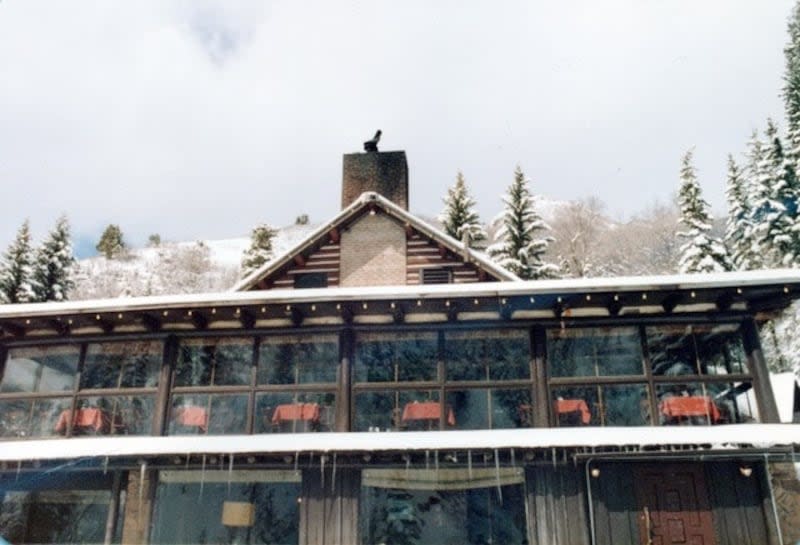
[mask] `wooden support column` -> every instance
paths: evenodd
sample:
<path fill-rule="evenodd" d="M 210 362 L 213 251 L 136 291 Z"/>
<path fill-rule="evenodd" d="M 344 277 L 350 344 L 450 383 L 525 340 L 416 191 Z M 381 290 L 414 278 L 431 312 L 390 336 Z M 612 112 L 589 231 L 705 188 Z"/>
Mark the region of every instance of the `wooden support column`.
<path fill-rule="evenodd" d="M 303 470 L 301 499 L 299 516 L 300 522 L 299 545 L 352 545 L 360 542 L 358 533 L 359 501 L 361 486 L 361 472 L 360 468 L 338 467 L 335 473 L 329 468 L 333 464 L 332 455 L 328 455 L 324 472 L 317 468 Z"/>
<path fill-rule="evenodd" d="M 534 326 L 531 330 L 530 335 L 531 357 L 531 374 L 534 380 L 533 405 L 533 412 L 532 419 L 534 427 L 549 427 L 550 421 L 549 415 L 550 411 L 548 399 L 549 399 L 549 394 L 547 386 L 547 377 L 545 357 L 546 332 L 543 326 Z"/>
<path fill-rule="evenodd" d="M 756 397 L 760 418 L 763 423 L 779 423 L 780 419 L 770 381 L 768 368 L 765 360 L 760 342 L 757 328 L 753 319 L 749 318 L 743 321 L 742 326 L 743 341 L 748 365 L 753 376 L 754 382 L 753 387 Z"/>
<path fill-rule="evenodd" d="M 157 471 L 145 469 L 143 479 L 141 471 L 137 468 L 128 472 L 125 507 L 122 534 L 122 545 L 145 545 L 149 543 L 149 532 L 156 487 Z"/>
<path fill-rule="evenodd" d="M 335 431 L 344 432 L 349 431 L 350 427 L 351 398 L 352 378 L 352 364 L 354 356 L 354 346 L 355 342 L 353 329 L 349 328 L 345 328 L 341 333 L 339 338 L 340 352 L 339 365 L 337 371 L 337 393 L 335 427 Z"/>
<path fill-rule="evenodd" d="M 158 390 L 152 425 L 152 434 L 156 436 L 163 435 L 166 428 L 170 413 L 169 404 L 170 392 L 173 366 L 178 354 L 178 339 L 173 335 L 167 337 L 164 344 L 162 362 L 159 374 L 158 383 Z"/>

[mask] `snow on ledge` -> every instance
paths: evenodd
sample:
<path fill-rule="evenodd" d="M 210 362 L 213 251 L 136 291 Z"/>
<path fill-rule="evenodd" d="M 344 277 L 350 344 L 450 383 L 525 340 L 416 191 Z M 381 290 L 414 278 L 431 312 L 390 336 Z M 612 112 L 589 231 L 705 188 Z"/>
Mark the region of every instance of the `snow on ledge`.
<path fill-rule="evenodd" d="M 132 437 L 128 436 L 5 441 L 0 449 L 0 461 L 19 461 L 76 459 L 80 458 L 204 454 L 294 454 L 298 452 L 339 453 L 440 450 L 493 449 L 518 448 L 522 449 L 625 446 L 710 445 L 715 448 L 733 448 L 744 445 L 765 448 L 800 444 L 800 424 L 740 424 L 709 427 L 643 427 L 571 428 L 507 430 L 413 432 L 304 433 L 290 434 L 211 436 Z"/>

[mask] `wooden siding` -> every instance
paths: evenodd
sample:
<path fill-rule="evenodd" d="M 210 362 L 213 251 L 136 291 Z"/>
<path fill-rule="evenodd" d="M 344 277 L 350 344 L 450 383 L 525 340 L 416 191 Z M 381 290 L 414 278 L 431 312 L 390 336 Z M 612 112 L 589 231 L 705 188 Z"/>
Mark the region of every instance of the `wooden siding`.
<path fill-rule="evenodd" d="M 407 240 L 407 264 L 406 281 L 408 285 L 421 284 L 421 270 L 427 268 L 448 268 L 452 273 L 452 283 L 474 283 L 482 280 L 478 269 L 473 263 L 464 263 L 462 257 L 442 248 L 438 244 L 417 232 L 413 231 Z M 493 278 L 486 274 L 486 280 L 497 280 Z"/>
<path fill-rule="evenodd" d="M 289 268 L 282 274 L 276 277 L 272 284 L 272 289 L 294 289 L 294 277 L 299 274 L 314 273 L 327 273 L 327 287 L 338 287 L 340 274 L 340 245 L 337 243 L 329 243 L 324 245 L 306 257 L 302 261 L 302 265 L 295 260 Z"/>
<path fill-rule="evenodd" d="M 534 545 L 589 545 L 589 528 L 584 491 L 582 468 L 570 465 L 555 468 L 549 465 L 527 468 L 529 517 L 529 541 Z"/>

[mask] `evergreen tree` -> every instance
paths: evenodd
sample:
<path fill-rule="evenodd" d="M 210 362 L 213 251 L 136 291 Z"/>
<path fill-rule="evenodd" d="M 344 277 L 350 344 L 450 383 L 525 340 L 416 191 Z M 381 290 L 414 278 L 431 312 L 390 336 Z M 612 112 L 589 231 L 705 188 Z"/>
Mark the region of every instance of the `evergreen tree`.
<path fill-rule="evenodd" d="M 800 3 L 796 3 L 792 11 L 788 25 L 789 41 L 784 49 L 785 61 L 785 68 L 783 94 L 787 124 L 787 139 L 786 154 L 797 173 L 800 163 Z"/>
<path fill-rule="evenodd" d="M 544 256 L 548 246 L 554 239 L 547 236 L 539 238 L 542 233 L 549 231 L 549 227 L 536 212 L 534 208 L 534 198 L 528 187 L 529 181 L 524 175 L 521 169 L 518 165 L 514 174 L 514 179 L 503 200 L 505 207 L 502 217 L 502 225 L 497 234 L 497 241 L 488 248 L 489 255 L 501 265 L 523 279 L 544 279 L 557 277 L 559 271 L 557 266 L 544 260 Z"/>
<path fill-rule="evenodd" d="M 32 264 L 33 258 L 29 223 L 27 219 L 18 230 L 16 237 L 2 257 L 0 264 L 0 299 L 4 303 L 20 303 L 31 302 L 35 300 L 35 296 L 32 285 Z"/>
<path fill-rule="evenodd" d="M 37 250 L 33 270 L 33 287 L 37 301 L 65 301 L 74 284 L 71 278 L 72 269 L 75 262 L 73 255 L 70 234 L 70 227 L 66 216 L 62 216 L 57 221 L 55 227 Z"/>
<path fill-rule="evenodd" d="M 797 211 L 797 182 L 793 168 L 784 155 L 782 143 L 775 125 L 772 120 L 768 120 L 762 156 L 756 167 L 755 187 L 753 191 L 752 220 L 754 228 L 754 243 L 763 261 L 764 266 L 771 267 L 790 266 L 796 262 L 798 255 Z"/>
<path fill-rule="evenodd" d="M 100 239 L 96 246 L 97 251 L 104 255 L 107 259 L 111 259 L 120 255 L 127 247 L 124 241 L 122 232 L 118 225 L 110 224 L 106 228 L 102 234 Z"/>
<path fill-rule="evenodd" d="M 729 251 L 733 267 L 738 270 L 751 270 L 760 266 L 760 260 L 753 247 L 753 231 L 751 219 L 752 213 L 748 196 L 748 189 L 744 175 L 730 154 L 728 160 L 727 186 L 726 193 L 728 204 L 728 212 L 726 224 L 725 244 Z"/>
<path fill-rule="evenodd" d="M 683 157 L 680 174 L 681 184 L 678 197 L 681 210 L 681 222 L 686 226 L 687 231 L 678 233 L 679 237 L 687 240 L 681 248 L 681 256 L 679 262 L 679 272 L 684 273 L 700 273 L 715 272 L 731 270 L 731 264 L 724 246 L 720 241 L 710 235 L 713 219 L 710 214 L 708 203 L 702 198 L 701 191 L 692 162 L 693 151 L 689 150 Z"/>
<path fill-rule="evenodd" d="M 447 234 L 456 239 L 463 242 L 469 247 L 475 247 L 476 243 L 486 240 L 487 236 L 485 231 L 479 220 L 478 213 L 474 210 L 475 202 L 468 192 L 462 172 L 458 171 L 455 185 L 448 189 L 447 195 L 443 200 L 446 206 L 439 217 Z"/>
<path fill-rule="evenodd" d="M 242 275 L 246 276 L 260 267 L 271 259 L 273 255 L 273 240 L 277 233 L 277 230 L 266 224 L 260 224 L 251 231 L 251 242 L 250 246 L 244 253 L 242 261 Z"/>

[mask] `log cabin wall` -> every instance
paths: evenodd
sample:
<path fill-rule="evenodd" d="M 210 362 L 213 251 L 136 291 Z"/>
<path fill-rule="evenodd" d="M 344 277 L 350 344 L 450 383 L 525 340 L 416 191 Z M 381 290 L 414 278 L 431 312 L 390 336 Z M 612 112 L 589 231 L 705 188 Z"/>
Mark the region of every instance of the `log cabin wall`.
<path fill-rule="evenodd" d="M 529 542 L 534 545 L 589 545 L 589 524 L 587 514 L 582 467 L 573 465 L 554 467 L 548 465 L 527 468 L 526 475 L 528 484 L 529 532 Z"/>
<path fill-rule="evenodd" d="M 272 289 L 293 289 L 298 275 L 319 273 L 327 275 L 327 283 L 325 287 L 338 287 L 340 280 L 340 254 L 341 248 L 339 242 L 329 241 L 306 257 L 296 258 L 290 267 L 273 281 Z"/>
<path fill-rule="evenodd" d="M 406 284 L 411 285 L 422 284 L 422 270 L 427 269 L 443 269 L 449 272 L 449 283 L 472 283 L 482 281 L 482 279 L 493 280 L 497 279 L 481 273 L 475 265 L 469 262 L 465 263 L 460 255 L 456 255 L 413 230 L 408 237 L 407 252 Z"/>

